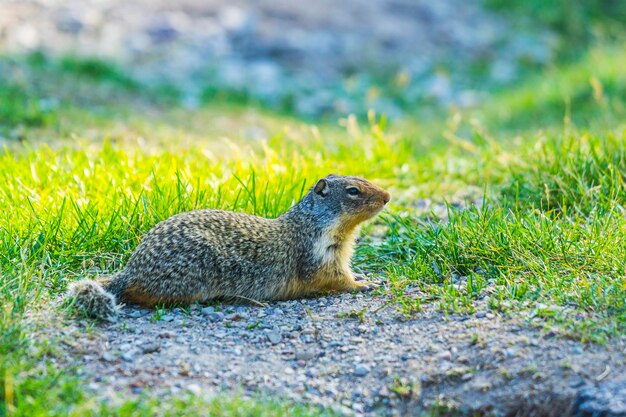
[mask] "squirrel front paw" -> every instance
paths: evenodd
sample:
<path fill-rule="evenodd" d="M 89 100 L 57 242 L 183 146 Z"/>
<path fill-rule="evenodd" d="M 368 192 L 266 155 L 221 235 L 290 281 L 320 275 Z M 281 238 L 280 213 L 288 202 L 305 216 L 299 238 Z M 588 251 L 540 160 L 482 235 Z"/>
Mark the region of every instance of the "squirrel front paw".
<path fill-rule="evenodd" d="M 367 275 L 354 273 L 352 275 L 354 283 L 358 285 L 352 291 L 368 291 L 373 290 L 378 288 L 382 285 L 381 281 L 370 281 Z"/>
<path fill-rule="evenodd" d="M 363 274 L 361 274 L 353 273 L 352 275 L 354 280 L 357 281 L 367 281 L 367 275 Z"/>
<path fill-rule="evenodd" d="M 379 288 L 379 284 L 374 282 L 367 281 L 363 280 L 355 281 L 351 289 L 352 291 L 363 292 L 370 291 Z"/>

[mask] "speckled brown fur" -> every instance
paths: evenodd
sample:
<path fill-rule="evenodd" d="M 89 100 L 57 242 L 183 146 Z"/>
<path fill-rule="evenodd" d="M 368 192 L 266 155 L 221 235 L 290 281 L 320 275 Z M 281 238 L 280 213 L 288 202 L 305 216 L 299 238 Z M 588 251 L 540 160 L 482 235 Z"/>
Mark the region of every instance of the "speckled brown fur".
<path fill-rule="evenodd" d="M 97 280 L 106 292 L 96 290 L 94 281 L 84 280 L 70 286 L 69 296 L 74 298 L 74 304 L 96 317 L 107 318 L 115 309 L 115 300 L 149 306 L 165 304 L 186 304 L 214 299 L 221 299 L 243 302 L 299 298 L 319 293 L 368 289 L 372 284 L 356 281 L 350 266 L 354 243 L 361 223 L 377 214 L 390 199 L 388 192 L 362 178 L 330 175 L 317 182 L 298 204 L 276 219 L 268 219 L 242 213 L 208 209 L 177 214 L 158 224 L 146 234 L 123 270 L 115 275 Z"/>

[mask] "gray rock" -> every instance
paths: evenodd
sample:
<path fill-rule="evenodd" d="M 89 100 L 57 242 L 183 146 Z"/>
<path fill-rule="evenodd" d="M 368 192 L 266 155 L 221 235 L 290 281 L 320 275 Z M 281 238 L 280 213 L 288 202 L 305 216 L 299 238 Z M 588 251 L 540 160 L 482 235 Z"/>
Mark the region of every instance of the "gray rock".
<path fill-rule="evenodd" d="M 202 393 L 202 389 L 201 388 L 198 384 L 193 383 L 188 385 L 187 385 L 186 389 L 193 394 L 197 396 L 201 394 Z"/>
<path fill-rule="evenodd" d="M 315 351 L 313 350 L 300 350 L 295 353 L 295 359 L 298 360 L 303 360 L 307 361 L 312 359 L 316 357 L 317 356 Z"/>
<path fill-rule="evenodd" d="M 626 379 L 604 383 L 597 386 L 589 386 L 582 389 L 578 392 L 575 402 L 575 417 L 626 417 Z"/>
<path fill-rule="evenodd" d="M 149 311 L 147 310 L 134 310 L 127 314 L 127 317 L 132 318 L 138 318 L 143 317 L 148 314 L 149 314 Z"/>
<path fill-rule="evenodd" d="M 266 335 L 268 340 L 274 345 L 280 343 L 282 340 L 282 336 L 280 332 L 275 330 L 270 330 L 272 331 L 268 331 Z"/>
<path fill-rule="evenodd" d="M 124 343 L 120 345 L 119 346 L 119 350 L 124 351 L 130 351 L 132 348 L 132 344 L 130 343 Z"/>
<path fill-rule="evenodd" d="M 207 314 L 208 319 L 212 322 L 220 322 L 224 320 L 225 316 L 223 312 L 213 312 Z"/>
<path fill-rule="evenodd" d="M 285 313 L 279 308 L 267 308 L 264 312 L 268 315 L 282 315 Z"/>
<path fill-rule="evenodd" d="M 370 368 L 367 366 L 362 364 L 358 364 L 360 365 L 355 366 L 354 371 L 355 372 L 353 372 L 355 376 L 362 377 L 366 376 L 370 372 Z"/>
<path fill-rule="evenodd" d="M 179 35 L 179 33 L 172 23 L 166 20 L 155 22 L 148 28 L 147 32 L 154 42 L 161 43 L 172 41 Z"/>
<path fill-rule="evenodd" d="M 212 306 L 208 306 L 201 309 L 201 314 L 205 316 L 207 316 L 210 314 L 215 312 L 215 308 Z"/>
<path fill-rule="evenodd" d="M 148 344 L 144 344 L 141 349 L 143 354 L 147 354 L 157 352 L 160 350 L 160 345 L 159 345 L 155 343 L 146 343 Z"/>
<path fill-rule="evenodd" d="M 83 30 L 84 24 L 81 20 L 79 16 L 75 14 L 61 14 L 58 18 L 56 23 L 57 27 L 60 31 L 76 35 Z"/>

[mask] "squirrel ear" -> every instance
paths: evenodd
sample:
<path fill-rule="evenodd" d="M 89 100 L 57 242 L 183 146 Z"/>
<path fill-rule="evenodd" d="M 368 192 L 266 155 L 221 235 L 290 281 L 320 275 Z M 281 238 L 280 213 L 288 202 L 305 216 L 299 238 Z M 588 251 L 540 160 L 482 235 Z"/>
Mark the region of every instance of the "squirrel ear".
<path fill-rule="evenodd" d="M 327 181 L 324 179 L 320 179 L 316 184 L 314 188 L 315 193 L 324 197 L 327 196 L 330 190 Z"/>

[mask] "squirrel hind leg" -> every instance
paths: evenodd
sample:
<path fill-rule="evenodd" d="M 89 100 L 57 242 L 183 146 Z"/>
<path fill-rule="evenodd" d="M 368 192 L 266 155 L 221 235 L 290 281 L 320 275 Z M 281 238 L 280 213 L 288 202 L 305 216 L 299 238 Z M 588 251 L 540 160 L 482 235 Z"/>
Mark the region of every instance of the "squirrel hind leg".
<path fill-rule="evenodd" d="M 81 280 L 70 285 L 67 293 L 66 300 L 81 313 L 93 318 L 109 321 L 115 321 L 114 319 L 117 314 L 116 301 L 114 295 L 105 291 L 101 284 L 92 280 Z"/>

